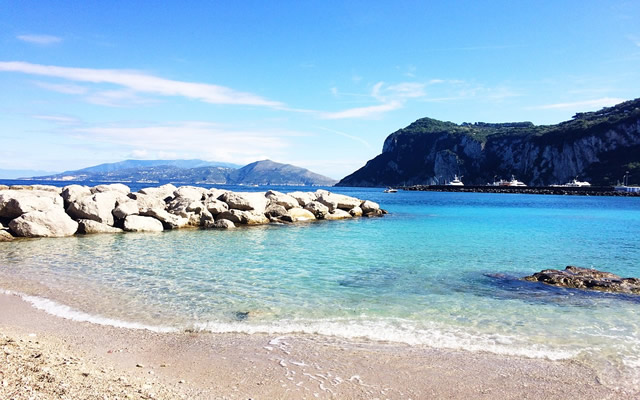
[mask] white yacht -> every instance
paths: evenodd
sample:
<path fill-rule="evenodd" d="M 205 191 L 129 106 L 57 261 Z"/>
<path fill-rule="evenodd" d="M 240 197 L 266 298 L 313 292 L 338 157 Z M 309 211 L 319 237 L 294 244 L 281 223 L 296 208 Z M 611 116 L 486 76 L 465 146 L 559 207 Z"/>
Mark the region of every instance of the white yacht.
<path fill-rule="evenodd" d="M 388 188 L 383 191 L 385 193 L 396 193 L 397 191 L 397 189 L 392 188 Z"/>
<path fill-rule="evenodd" d="M 570 187 L 590 187 L 591 185 L 589 182 L 585 181 L 578 181 L 577 179 L 573 179 L 572 181 L 561 186 Z"/>
<path fill-rule="evenodd" d="M 454 186 L 464 186 L 463 182 L 458 177 L 457 175 L 454 175 L 454 179 L 448 183 L 447 184 L 447 185 Z"/>
<path fill-rule="evenodd" d="M 492 186 L 499 186 L 520 187 L 524 187 L 528 186 L 524 183 L 518 180 L 512 175 L 512 179 L 510 181 L 502 180 L 493 183 Z"/>

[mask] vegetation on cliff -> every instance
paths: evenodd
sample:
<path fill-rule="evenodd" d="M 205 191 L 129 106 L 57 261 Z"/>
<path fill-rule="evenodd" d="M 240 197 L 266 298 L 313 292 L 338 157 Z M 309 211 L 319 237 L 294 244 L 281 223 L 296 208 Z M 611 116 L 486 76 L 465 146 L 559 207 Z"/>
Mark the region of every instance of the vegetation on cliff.
<path fill-rule="evenodd" d="M 389 186 L 405 184 L 437 184 L 453 179 L 454 175 L 464 175 L 464 181 L 469 184 L 485 184 L 499 178 L 510 178 L 512 174 L 531 185 L 547 185 L 566 182 L 578 176 L 598 185 L 614 185 L 629 170 L 630 183 L 640 183 L 640 98 L 593 112 L 578 113 L 570 120 L 554 125 L 535 125 L 531 122 L 489 123 L 478 122 L 457 124 L 428 118 L 419 119 L 410 125 L 389 135 L 385 141 L 382 154 L 371 160 L 362 168 L 341 180 L 337 185 L 346 186 Z"/>

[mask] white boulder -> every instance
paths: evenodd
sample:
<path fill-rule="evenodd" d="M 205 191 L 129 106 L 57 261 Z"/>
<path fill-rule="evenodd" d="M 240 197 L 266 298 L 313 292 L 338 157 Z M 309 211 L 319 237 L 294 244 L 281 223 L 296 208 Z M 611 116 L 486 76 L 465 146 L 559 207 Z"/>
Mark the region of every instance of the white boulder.
<path fill-rule="evenodd" d="M 109 191 L 105 192 L 98 192 L 92 195 L 83 197 L 69 204 L 67 212 L 70 216 L 76 219 L 89 219 L 110 225 L 114 225 L 114 217 L 113 212 L 117 205 L 118 201 L 126 201 L 126 196 L 117 191 Z"/>
<path fill-rule="evenodd" d="M 58 208 L 63 211 L 63 199 L 54 192 L 37 190 L 4 190 L 0 192 L 0 217 L 11 219 L 15 218 L 23 214 L 33 211 L 44 211 L 53 208 Z"/>
<path fill-rule="evenodd" d="M 135 215 L 130 215 L 125 218 L 124 224 L 124 230 L 131 232 L 162 232 L 164 229 L 162 223 L 158 220 L 152 217 Z"/>
<path fill-rule="evenodd" d="M 312 201 L 307 204 L 304 208 L 312 213 L 318 219 L 324 219 L 325 216 L 330 212 L 329 208 L 325 205 L 317 201 Z"/>
<path fill-rule="evenodd" d="M 174 198 L 182 198 L 191 200 L 192 202 L 197 201 L 201 201 L 209 194 L 209 190 L 200 187 L 188 186 L 181 186 L 173 192 Z"/>
<path fill-rule="evenodd" d="M 92 220 L 84 219 L 79 219 L 78 222 L 78 233 L 86 234 L 105 233 L 120 233 L 124 231 L 119 228 L 113 227 L 106 224 L 102 223 Z"/>
<path fill-rule="evenodd" d="M 338 208 L 331 213 L 327 214 L 325 217 L 326 220 L 336 220 L 352 218 L 351 214 L 343 210 Z"/>
<path fill-rule="evenodd" d="M 298 222 L 315 220 L 316 219 L 314 214 L 308 210 L 299 207 L 288 209 L 287 215 L 290 219 L 291 222 Z"/>
<path fill-rule="evenodd" d="M 352 209 L 352 208 L 360 206 L 362 202 L 362 200 L 349 196 L 338 194 L 332 193 L 325 190 L 316 191 L 318 201 L 324 204 L 330 208 L 331 212 L 336 208 L 338 208 L 347 211 Z"/>
<path fill-rule="evenodd" d="M 316 200 L 316 194 L 311 192 L 294 191 L 296 192 L 291 192 L 287 194 L 297 200 L 300 206 L 304 207 L 311 202 Z"/>
<path fill-rule="evenodd" d="M 264 192 L 225 192 L 219 199 L 226 203 L 232 209 L 247 211 L 255 211 L 262 214 L 269 203 L 269 199 L 265 197 Z"/>
<path fill-rule="evenodd" d="M 108 184 L 98 185 L 92 188 L 91 189 L 91 193 L 93 194 L 113 191 L 121 193 L 126 195 L 126 194 L 130 193 L 130 188 L 127 186 L 123 184 L 117 183 L 113 184 Z"/>
<path fill-rule="evenodd" d="M 23 237 L 59 237 L 70 236 L 76 233 L 78 227 L 78 223 L 74 221 L 66 214 L 62 208 L 51 208 L 45 211 L 32 211 L 10 221 L 9 226 L 16 235 Z"/>
<path fill-rule="evenodd" d="M 166 184 L 158 187 L 154 187 L 144 188 L 140 190 L 139 189 L 139 193 L 152 196 L 164 200 L 173 196 L 174 191 L 178 188 L 172 184 Z"/>
<path fill-rule="evenodd" d="M 270 200 L 272 204 L 274 203 L 284 207 L 286 210 L 296 207 L 300 207 L 298 200 L 291 196 L 277 191 L 270 190 L 266 192 L 265 196 Z"/>
<path fill-rule="evenodd" d="M 74 184 L 70 185 L 64 187 L 62 191 L 62 196 L 65 202 L 65 206 L 68 206 L 68 204 L 77 200 L 78 199 L 88 196 L 92 194 L 91 189 L 87 186 L 85 186 Z"/>
<path fill-rule="evenodd" d="M 189 225 L 189 219 L 172 214 L 167 211 L 163 209 L 148 209 L 140 211 L 140 215 L 151 217 L 155 218 L 161 222 L 164 228 L 171 229 L 177 229 L 185 227 Z"/>

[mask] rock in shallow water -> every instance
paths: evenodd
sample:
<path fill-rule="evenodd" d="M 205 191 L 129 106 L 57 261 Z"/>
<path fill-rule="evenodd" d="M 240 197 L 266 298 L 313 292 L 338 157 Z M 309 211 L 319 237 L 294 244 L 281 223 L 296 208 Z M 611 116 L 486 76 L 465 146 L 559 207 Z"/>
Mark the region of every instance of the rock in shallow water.
<path fill-rule="evenodd" d="M 10 222 L 9 226 L 16 235 L 23 237 L 58 237 L 69 236 L 75 234 L 78 227 L 78 223 L 70 218 L 61 208 L 52 208 L 45 211 L 32 211 L 24 214 Z"/>
<path fill-rule="evenodd" d="M 612 273 L 591 269 L 572 266 L 568 266 L 563 270 L 548 269 L 523 278 L 528 281 L 536 281 L 555 286 L 570 288 L 593 290 L 608 292 L 640 294 L 640 279 L 636 278 L 623 278 Z"/>

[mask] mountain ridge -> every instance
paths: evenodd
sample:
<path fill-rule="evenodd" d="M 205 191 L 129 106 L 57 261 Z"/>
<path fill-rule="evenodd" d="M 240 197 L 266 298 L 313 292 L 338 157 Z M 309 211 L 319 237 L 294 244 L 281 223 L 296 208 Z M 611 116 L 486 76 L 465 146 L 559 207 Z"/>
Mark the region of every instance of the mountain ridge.
<path fill-rule="evenodd" d="M 480 122 L 459 124 L 427 118 L 421 118 L 404 128 L 390 134 L 384 141 L 382 153 L 369 161 L 361 168 L 341 180 L 336 186 L 391 186 L 419 184 L 437 184 L 452 180 L 455 175 L 464 175 L 464 183 L 481 185 L 514 175 L 529 185 L 540 186 L 567 182 L 578 176 L 597 185 L 612 185 L 628 171 L 640 183 L 640 99 L 635 99 L 593 112 L 578 113 L 570 120 L 553 125 L 535 125 L 529 122 L 489 123 Z"/>
<path fill-rule="evenodd" d="M 67 171 L 57 174 L 33 177 L 29 179 L 61 181 L 69 180 L 78 181 L 110 181 L 133 182 L 167 182 L 219 184 L 266 185 L 307 185 L 330 186 L 337 181 L 305 169 L 288 164 L 279 163 L 269 160 L 261 160 L 238 168 L 228 167 L 236 164 L 211 162 L 199 160 L 126 160 L 121 162 L 102 164 L 77 170 Z"/>

